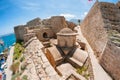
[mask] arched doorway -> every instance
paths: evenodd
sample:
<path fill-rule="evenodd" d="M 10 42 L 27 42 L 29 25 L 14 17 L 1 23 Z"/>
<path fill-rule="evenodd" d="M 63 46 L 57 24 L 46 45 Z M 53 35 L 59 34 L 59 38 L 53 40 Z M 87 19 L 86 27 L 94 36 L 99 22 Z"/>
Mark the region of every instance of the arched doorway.
<path fill-rule="evenodd" d="M 45 31 L 43 34 L 43 38 L 48 38 L 48 35 Z"/>

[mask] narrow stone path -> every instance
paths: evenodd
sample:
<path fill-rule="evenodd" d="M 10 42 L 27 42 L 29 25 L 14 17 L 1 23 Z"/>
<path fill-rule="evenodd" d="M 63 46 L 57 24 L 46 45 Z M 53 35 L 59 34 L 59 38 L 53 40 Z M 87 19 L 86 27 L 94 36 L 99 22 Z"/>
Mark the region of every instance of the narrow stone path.
<path fill-rule="evenodd" d="M 52 66 L 51 65 L 45 55 L 42 50 L 43 46 L 41 42 L 37 39 L 32 41 L 31 41 L 29 45 L 26 47 L 25 52 L 25 58 L 27 59 L 27 63 L 29 63 L 28 67 L 26 68 L 32 73 L 27 74 L 29 79 L 29 80 L 59 80 L 60 77 L 59 76 Z M 29 67 L 34 67 L 34 70 L 36 71 L 32 72 L 34 71 L 29 69 L 31 68 Z M 33 73 L 35 74 L 36 76 L 33 76 Z M 33 66 L 29 65 L 32 64 L 33 64 Z M 34 78 L 36 77 L 36 79 Z"/>
<path fill-rule="evenodd" d="M 95 56 L 94 53 L 94 52 L 87 41 L 83 35 L 81 31 L 80 26 L 78 26 L 74 29 L 77 30 L 79 35 L 78 34 L 77 39 L 82 40 L 80 41 L 85 42 L 88 50 L 89 55 L 91 59 L 92 66 L 93 68 L 94 80 L 112 80 L 112 79 L 104 70 L 98 62 L 98 61 Z M 88 33 L 88 35 L 89 35 L 89 34 Z"/>
<path fill-rule="evenodd" d="M 12 70 L 11 72 L 10 68 L 13 62 L 13 56 L 14 50 L 14 46 L 12 46 L 9 53 L 8 57 L 6 62 L 7 68 L 5 71 L 6 75 L 6 80 L 11 80 L 12 76 Z"/>

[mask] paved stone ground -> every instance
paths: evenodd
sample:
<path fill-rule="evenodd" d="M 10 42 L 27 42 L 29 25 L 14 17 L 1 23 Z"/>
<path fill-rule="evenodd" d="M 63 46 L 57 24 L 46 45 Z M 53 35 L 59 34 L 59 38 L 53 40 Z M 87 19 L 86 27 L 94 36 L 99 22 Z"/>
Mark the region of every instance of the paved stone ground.
<path fill-rule="evenodd" d="M 29 64 L 27 68 L 28 70 L 26 71 L 29 71 L 25 73 L 28 73 L 25 75 L 28 75 L 28 79 L 31 80 L 59 80 L 60 77 L 59 76 L 52 66 L 50 64 L 44 53 L 42 52 L 41 48 L 43 47 L 42 43 L 38 40 L 36 40 L 38 39 L 34 40 L 26 47 L 25 54 L 25 58 L 27 59 L 27 63 Z M 31 75 L 35 74 L 34 75 L 34 76 Z"/>
<path fill-rule="evenodd" d="M 95 80 L 112 80 L 112 79 L 104 70 L 98 62 L 98 61 L 95 56 L 93 51 L 89 44 L 85 38 L 82 34 L 81 31 L 80 26 L 78 26 L 74 29 L 77 30 L 79 35 L 78 34 L 77 39 L 81 40 L 81 41 L 86 43 L 88 51 L 91 61 L 93 69 L 94 79 Z M 88 33 L 88 35 L 89 35 L 89 34 Z M 99 45 L 98 44 L 98 46 L 99 46 Z"/>

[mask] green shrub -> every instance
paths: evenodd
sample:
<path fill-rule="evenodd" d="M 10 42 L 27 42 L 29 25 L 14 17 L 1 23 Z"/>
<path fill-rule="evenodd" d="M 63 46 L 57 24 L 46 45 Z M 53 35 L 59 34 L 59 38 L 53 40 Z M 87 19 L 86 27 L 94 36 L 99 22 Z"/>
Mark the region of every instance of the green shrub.
<path fill-rule="evenodd" d="M 21 68 L 22 72 L 23 71 L 26 69 L 26 65 L 22 65 Z"/>
<path fill-rule="evenodd" d="M 23 40 L 17 40 L 16 43 L 18 43 L 22 45 L 23 45 Z"/>
<path fill-rule="evenodd" d="M 22 80 L 28 80 L 27 77 L 29 76 L 25 75 L 22 77 Z"/>
<path fill-rule="evenodd" d="M 13 71 L 13 75 L 14 74 L 19 71 L 19 68 L 20 62 L 16 62 L 11 65 L 11 70 Z"/>
<path fill-rule="evenodd" d="M 84 74 L 83 76 L 88 80 L 89 80 L 90 74 Z"/>
<path fill-rule="evenodd" d="M 22 53 L 15 53 L 13 57 L 13 60 L 17 60 L 21 57 Z"/>
<path fill-rule="evenodd" d="M 25 58 L 23 55 L 20 60 L 20 62 L 22 62 L 26 59 Z"/>
<path fill-rule="evenodd" d="M 20 75 L 21 74 L 17 73 L 13 75 L 11 80 L 15 80 L 16 78 L 20 76 Z"/>
<path fill-rule="evenodd" d="M 22 47 L 21 43 L 16 43 L 15 46 L 14 50 L 13 61 L 17 60 L 21 57 L 22 53 L 24 50 L 23 45 Z"/>
<path fill-rule="evenodd" d="M 87 71 L 87 67 L 83 67 L 85 66 L 82 67 L 77 69 L 77 73 L 81 74 L 86 71 Z"/>
<path fill-rule="evenodd" d="M 77 69 L 77 73 L 83 76 L 88 80 L 90 75 L 91 74 L 87 73 L 88 65 L 87 67 L 83 66 L 83 67 Z"/>

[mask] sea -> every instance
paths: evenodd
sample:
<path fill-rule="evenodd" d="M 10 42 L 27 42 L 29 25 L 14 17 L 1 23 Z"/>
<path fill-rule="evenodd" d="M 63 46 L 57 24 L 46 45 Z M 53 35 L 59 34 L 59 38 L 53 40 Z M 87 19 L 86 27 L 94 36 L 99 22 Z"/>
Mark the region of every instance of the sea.
<path fill-rule="evenodd" d="M 16 41 L 15 34 L 13 33 L 9 33 L 11 34 L 8 34 L 0 36 L 0 41 L 1 39 L 4 43 L 3 47 L 1 44 L 0 47 L 0 53 L 2 53 L 5 49 L 9 49 Z"/>

